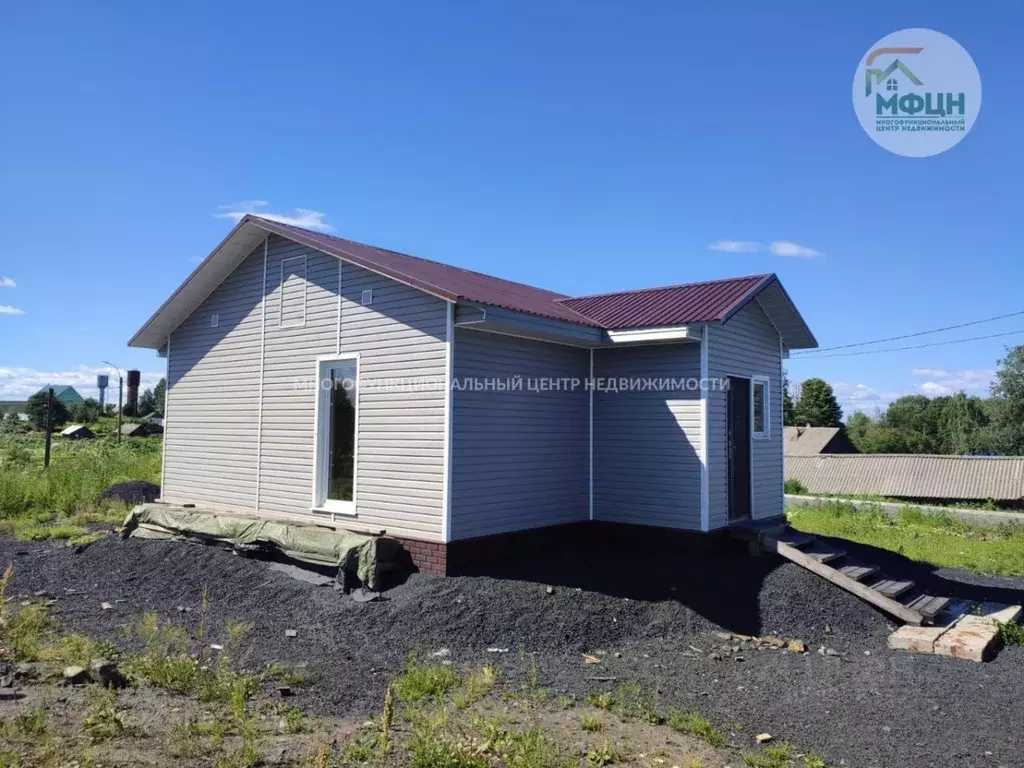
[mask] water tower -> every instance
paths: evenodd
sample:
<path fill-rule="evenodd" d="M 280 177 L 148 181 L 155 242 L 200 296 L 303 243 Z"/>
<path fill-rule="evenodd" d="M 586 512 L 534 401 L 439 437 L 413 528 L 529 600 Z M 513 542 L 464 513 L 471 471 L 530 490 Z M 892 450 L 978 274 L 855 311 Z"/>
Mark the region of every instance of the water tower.
<path fill-rule="evenodd" d="M 101 410 L 104 408 L 106 401 L 106 390 L 109 384 L 109 376 L 106 374 L 98 374 L 96 382 L 99 393 L 99 403 Z"/>

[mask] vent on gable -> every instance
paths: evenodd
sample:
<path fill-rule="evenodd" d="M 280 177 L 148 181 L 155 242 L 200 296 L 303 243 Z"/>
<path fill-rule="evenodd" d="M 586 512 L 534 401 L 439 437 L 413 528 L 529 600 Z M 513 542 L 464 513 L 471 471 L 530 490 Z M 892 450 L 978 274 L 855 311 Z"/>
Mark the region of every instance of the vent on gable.
<path fill-rule="evenodd" d="M 280 304 L 279 327 L 301 327 L 305 325 L 306 316 L 307 272 L 306 255 L 281 260 L 280 290 Z"/>
<path fill-rule="evenodd" d="M 362 291 L 361 298 L 361 304 L 364 306 L 370 306 L 373 302 L 373 289 L 367 289 Z"/>
<path fill-rule="evenodd" d="M 210 328 L 217 328 L 219 325 L 219 313 L 213 313 L 210 317 Z"/>

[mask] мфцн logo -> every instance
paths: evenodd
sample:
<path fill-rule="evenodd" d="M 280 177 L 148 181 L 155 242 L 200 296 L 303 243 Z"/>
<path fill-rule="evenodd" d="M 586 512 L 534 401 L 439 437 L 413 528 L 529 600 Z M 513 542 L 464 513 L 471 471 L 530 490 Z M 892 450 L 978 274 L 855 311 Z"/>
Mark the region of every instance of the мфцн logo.
<path fill-rule="evenodd" d="M 876 143 L 897 154 L 915 157 L 930 156 L 945 151 L 959 142 L 972 127 L 980 109 L 981 97 L 980 77 L 972 59 L 957 42 L 939 32 L 925 29 L 907 29 L 888 35 L 870 48 L 855 74 L 853 95 L 854 107 L 863 128 Z"/>

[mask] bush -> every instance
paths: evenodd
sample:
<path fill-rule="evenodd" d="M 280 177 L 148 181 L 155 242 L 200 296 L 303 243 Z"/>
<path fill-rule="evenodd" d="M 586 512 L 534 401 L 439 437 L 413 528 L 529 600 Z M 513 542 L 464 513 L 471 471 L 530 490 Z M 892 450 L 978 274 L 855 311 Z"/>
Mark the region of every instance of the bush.
<path fill-rule="evenodd" d="M 784 482 L 784 494 L 801 495 L 806 495 L 808 491 L 807 487 L 797 480 L 793 479 L 786 479 Z"/>

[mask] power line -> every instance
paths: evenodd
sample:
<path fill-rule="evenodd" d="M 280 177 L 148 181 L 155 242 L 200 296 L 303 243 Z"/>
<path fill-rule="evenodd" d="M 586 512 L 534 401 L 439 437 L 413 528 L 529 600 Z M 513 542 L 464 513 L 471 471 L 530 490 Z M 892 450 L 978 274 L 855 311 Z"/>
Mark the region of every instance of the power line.
<path fill-rule="evenodd" d="M 988 318 L 935 329 L 881 339 L 810 350 L 793 357 L 808 355 L 815 356 L 822 352 L 844 349 L 923 336 L 995 321 L 1011 317 L 1024 315 L 1024 310 Z"/>
<path fill-rule="evenodd" d="M 791 360 L 802 359 L 818 359 L 848 356 L 857 356 L 916 349 L 939 346 L 957 344 L 1018 334 L 1024 334 L 1024 329 L 1019 330 L 981 336 L 923 344 L 884 349 L 811 356 L 792 356 Z"/>

